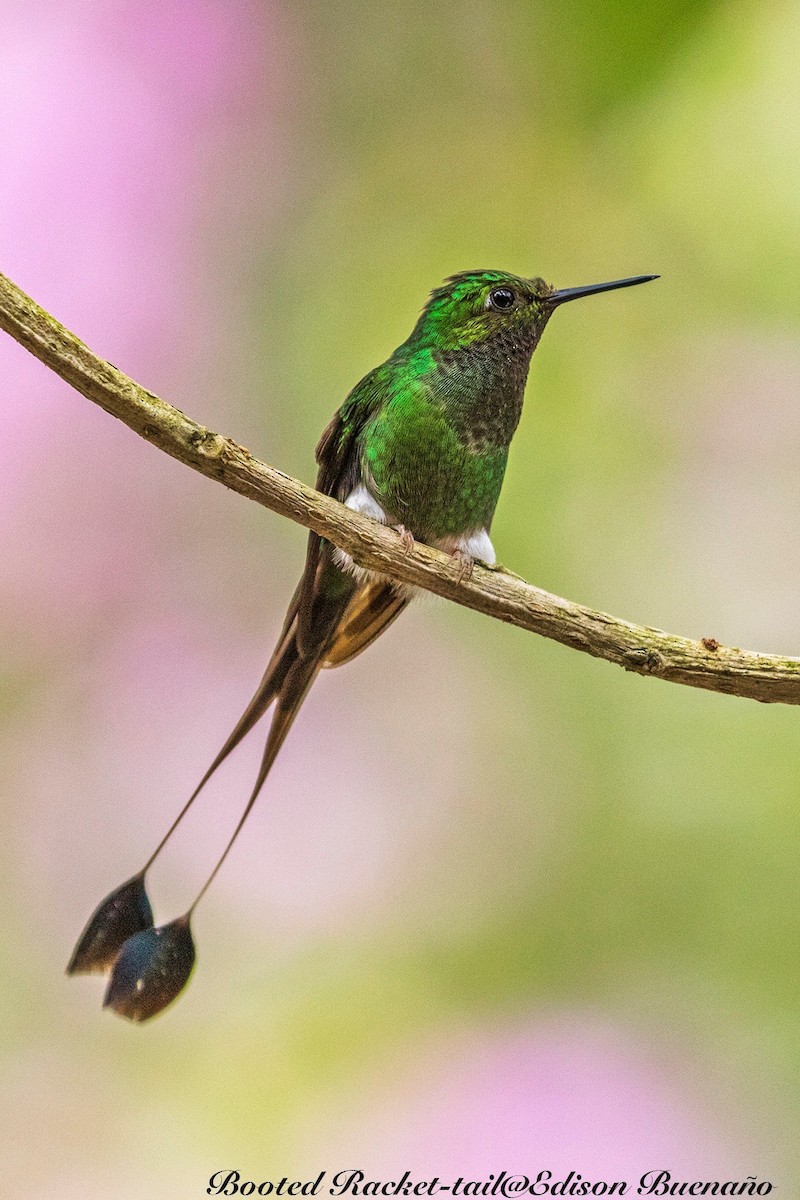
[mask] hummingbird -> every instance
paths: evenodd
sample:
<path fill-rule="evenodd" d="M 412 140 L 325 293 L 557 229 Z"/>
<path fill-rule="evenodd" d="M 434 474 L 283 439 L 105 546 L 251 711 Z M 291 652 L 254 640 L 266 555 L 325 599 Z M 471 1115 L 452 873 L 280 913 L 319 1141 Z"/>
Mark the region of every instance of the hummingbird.
<path fill-rule="evenodd" d="M 500 270 L 472 270 L 453 275 L 432 292 L 408 338 L 391 355 L 356 384 L 325 429 L 316 449 L 317 488 L 352 510 L 395 528 L 406 547 L 419 540 L 454 557 L 460 579 L 469 574 L 475 562 L 497 566 L 490 531 L 505 472 L 510 444 L 519 423 L 531 358 L 551 315 L 565 302 L 658 279 L 649 274 L 581 287 L 555 289 L 539 277 L 525 278 Z M 135 1022 L 151 1018 L 175 999 L 189 979 L 196 957 L 189 921 L 237 839 L 305 697 L 321 670 L 347 664 L 376 640 L 411 602 L 415 589 L 361 568 L 321 535 L 309 533 L 305 565 L 262 680 L 237 725 L 143 868 L 104 900 L 88 922 L 68 965 L 68 973 L 111 973 L 103 1005 Z M 210 777 L 269 709 L 273 708 L 260 768 L 247 804 L 220 858 L 187 912 L 170 923 L 155 927 L 144 877 Z"/>

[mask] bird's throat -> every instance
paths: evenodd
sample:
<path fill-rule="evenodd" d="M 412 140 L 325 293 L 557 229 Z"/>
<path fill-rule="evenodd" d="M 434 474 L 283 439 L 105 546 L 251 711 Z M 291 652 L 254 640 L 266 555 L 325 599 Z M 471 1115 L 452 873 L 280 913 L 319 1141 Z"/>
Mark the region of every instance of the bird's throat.
<path fill-rule="evenodd" d="M 534 347 L 530 340 L 506 334 L 459 349 L 436 352 L 434 356 L 441 377 L 437 388 L 450 423 L 460 438 L 472 449 L 477 451 L 508 446 L 519 423 L 530 362 Z"/>

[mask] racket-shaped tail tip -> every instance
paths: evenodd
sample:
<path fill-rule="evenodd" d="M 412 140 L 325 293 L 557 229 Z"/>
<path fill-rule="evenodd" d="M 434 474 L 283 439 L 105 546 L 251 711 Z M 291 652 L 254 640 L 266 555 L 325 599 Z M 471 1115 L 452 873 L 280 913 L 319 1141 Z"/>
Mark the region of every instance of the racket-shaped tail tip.
<path fill-rule="evenodd" d="M 195 949 L 188 918 L 186 914 L 168 924 L 143 930 L 135 934 L 125 942 L 115 962 L 104 1000 L 104 1006 L 133 1022 L 144 1022 L 161 1012 L 176 999 L 188 982 L 195 963 Z"/>
<path fill-rule="evenodd" d="M 103 974 L 111 969 L 124 943 L 134 935 L 153 926 L 153 914 L 144 884 L 144 877 L 140 874 L 127 881 L 105 898 L 92 915 L 74 949 L 67 968 L 67 974 Z"/>

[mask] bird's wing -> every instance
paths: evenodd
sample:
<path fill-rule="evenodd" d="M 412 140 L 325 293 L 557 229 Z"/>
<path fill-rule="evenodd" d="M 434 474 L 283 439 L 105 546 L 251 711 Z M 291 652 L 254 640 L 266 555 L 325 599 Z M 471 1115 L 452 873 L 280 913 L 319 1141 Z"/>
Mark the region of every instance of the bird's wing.
<path fill-rule="evenodd" d="M 324 430 L 315 451 L 318 470 L 316 485 L 318 490 L 343 502 L 362 481 L 361 448 L 361 436 L 365 426 L 386 398 L 387 379 L 385 369 L 379 368 L 369 374 L 357 384 Z M 318 568 L 323 547 L 328 545 L 319 535 L 311 531 L 308 538 L 305 568 L 297 597 L 297 642 L 302 654 L 311 650 L 310 637 Z"/>
<path fill-rule="evenodd" d="M 277 706 L 271 723 L 257 788 L 260 786 L 310 686 L 322 666 L 342 665 L 370 644 L 404 608 L 410 596 L 383 580 L 361 582 L 335 564 L 333 545 L 313 532 L 309 533 L 305 567 L 285 617 L 282 632 L 255 695 L 199 785 L 198 791 L 273 703 Z M 386 397 L 388 375 L 379 367 L 356 386 L 326 428 L 316 449 L 317 489 L 342 501 L 361 481 L 360 437 L 366 424 Z"/>
<path fill-rule="evenodd" d="M 343 500 L 355 490 L 362 481 L 360 442 L 364 428 L 371 417 L 389 398 L 392 378 L 385 367 L 372 372 L 356 387 L 324 431 L 316 450 L 319 471 L 317 485 L 319 490 Z M 325 655 L 323 665 L 327 668 L 343 665 L 365 649 L 391 624 L 407 605 L 411 597 L 409 590 L 388 580 L 375 578 L 360 581 L 348 603 Z M 299 604 L 299 642 L 305 648 L 306 603 L 312 593 L 308 572 Z M 307 566 L 319 552 L 320 539 L 313 533 L 309 538 Z"/>

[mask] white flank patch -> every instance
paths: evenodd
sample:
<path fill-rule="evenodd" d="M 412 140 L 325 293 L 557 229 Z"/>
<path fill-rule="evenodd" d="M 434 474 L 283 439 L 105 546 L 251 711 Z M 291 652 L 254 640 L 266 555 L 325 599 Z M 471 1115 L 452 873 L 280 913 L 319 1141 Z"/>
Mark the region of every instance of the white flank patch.
<path fill-rule="evenodd" d="M 369 516 L 382 523 L 387 523 L 387 516 L 381 506 L 362 482 L 350 494 L 344 502 L 345 506 L 363 515 Z"/>
<path fill-rule="evenodd" d="M 344 501 L 345 506 L 358 513 L 372 518 L 384 524 L 388 523 L 387 515 L 373 495 L 369 491 L 364 483 L 360 483 Z M 359 567 L 346 552 L 336 547 L 334 554 L 334 560 L 340 568 L 352 574 L 361 582 L 376 577 L 376 573 Z"/>

